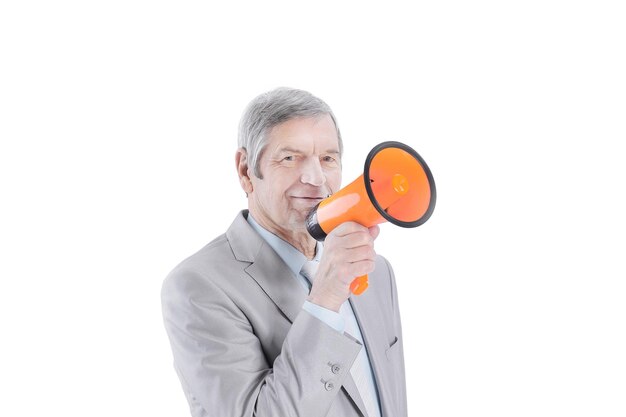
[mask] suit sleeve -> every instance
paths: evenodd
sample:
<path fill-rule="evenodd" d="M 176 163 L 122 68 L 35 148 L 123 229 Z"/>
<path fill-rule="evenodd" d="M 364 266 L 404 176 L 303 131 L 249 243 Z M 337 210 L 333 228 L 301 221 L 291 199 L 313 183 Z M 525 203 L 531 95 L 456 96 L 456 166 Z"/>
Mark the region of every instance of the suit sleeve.
<path fill-rule="evenodd" d="M 210 280 L 193 271 L 176 270 L 165 280 L 162 291 L 162 305 L 165 325 L 171 344 L 176 368 L 191 405 L 193 415 L 209 415 L 215 417 L 261 417 L 292 416 L 321 417 L 327 414 L 361 347 L 357 341 L 336 331 L 305 311 L 301 311 L 291 327 L 283 343 L 281 353 L 273 363 L 268 363 L 260 343 L 250 322 L 242 311 L 225 292 Z M 333 373 L 332 364 L 343 364 L 338 373 Z"/>

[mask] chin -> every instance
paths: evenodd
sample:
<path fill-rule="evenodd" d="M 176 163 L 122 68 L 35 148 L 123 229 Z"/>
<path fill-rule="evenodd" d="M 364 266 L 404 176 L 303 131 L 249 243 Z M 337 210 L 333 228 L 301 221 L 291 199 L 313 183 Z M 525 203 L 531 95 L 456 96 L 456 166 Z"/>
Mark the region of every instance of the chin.
<path fill-rule="evenodd" d="M 295 211 L 295 209 L 293 213 L 290 217 L 288 222 L 291 229 L 294 230 L 299 230 L 301 229 L 306 230 L 306 219 L 308 215 L 310 210 L 302 211 L 301 210 Z"/>

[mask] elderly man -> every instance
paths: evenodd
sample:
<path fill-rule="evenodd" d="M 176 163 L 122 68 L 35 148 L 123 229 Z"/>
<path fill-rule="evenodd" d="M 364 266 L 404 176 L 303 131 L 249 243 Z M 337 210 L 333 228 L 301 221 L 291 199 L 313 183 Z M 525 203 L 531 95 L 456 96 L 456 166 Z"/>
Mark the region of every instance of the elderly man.
<path fill-rule="evenodd" d="M 240 122 L 239 145 L 235 160 L 240 183 L 247 196 L 248 208 L 239 213 L 227 231 L 177 266 L 165 280 L 162 292 L 164 320 L 173 351 L 174 363 L 194 416 L 229 417 L 343 416 L 396 417 L 406 416 L 406 393 L 401 328 L 394 275 L 388 262 L 374 252 L 374 242 L 379 232 L 378 226 L 367 228 L 353 222 L 343 223 L 328 234 L 323 244 L 315 241 L 307 232 L 305 220 L 311 208 L 340 187 L 342 142 L 334 115 L 326 103 L 306 91 L 280 88 L 258 96 L 249 105 Z M 370 288 L 362 296 L 351 296 L 349 285 L 354 278 L 369 273 Z"/>

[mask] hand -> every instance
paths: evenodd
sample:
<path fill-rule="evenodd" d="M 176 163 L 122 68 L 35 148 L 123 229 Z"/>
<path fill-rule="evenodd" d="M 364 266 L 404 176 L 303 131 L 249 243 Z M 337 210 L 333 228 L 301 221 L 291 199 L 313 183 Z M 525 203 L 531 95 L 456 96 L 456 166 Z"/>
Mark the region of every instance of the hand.
<path fill-rule="evenodd" d="M 368 228 L 354 222 L 345 222 L 337 227 L 326 237 L 324 245 L 324 252 L 314 280 L 308 300 L 313 303 L 337 312 L 350 295 L 350 284 L 356 277 L 370 273 L 374 270 L 375 260 L 374 241 L 379 234 L 379 227 L 375 226 Z"/>

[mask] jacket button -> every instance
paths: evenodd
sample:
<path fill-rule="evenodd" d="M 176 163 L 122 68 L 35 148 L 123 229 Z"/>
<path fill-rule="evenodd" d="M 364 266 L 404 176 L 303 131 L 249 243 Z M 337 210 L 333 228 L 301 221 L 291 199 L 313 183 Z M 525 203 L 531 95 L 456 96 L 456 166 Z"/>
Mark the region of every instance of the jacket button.
<path fill-rule="evenodd" d="M 326 390 L 329 391 L 333 390 L 334 388 L 334 382 L 332 381 L 327 381 L 324 385 Z"/>
<path fill-rule="evenodd" d="M 337 374 L 339 374 L 341 370 L 341 366 L 337 364 L 335 364 L 331 366 L 332 373 Z"/>

